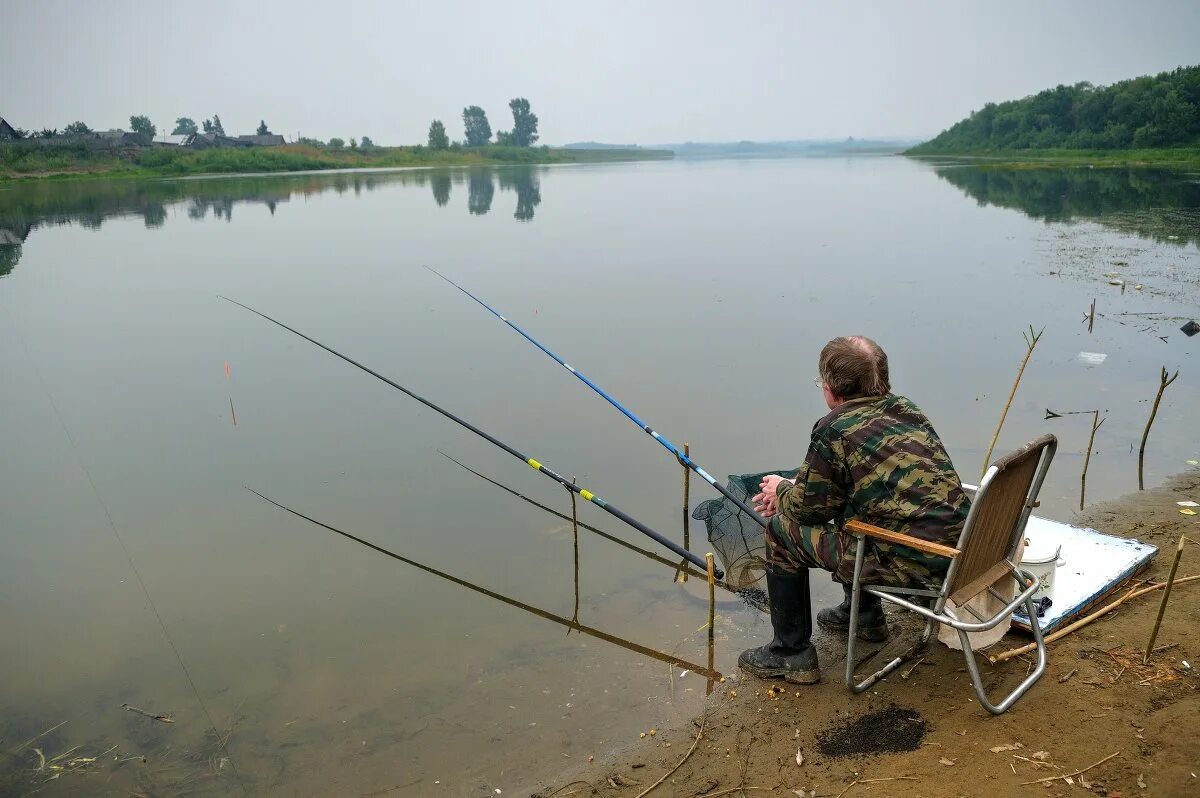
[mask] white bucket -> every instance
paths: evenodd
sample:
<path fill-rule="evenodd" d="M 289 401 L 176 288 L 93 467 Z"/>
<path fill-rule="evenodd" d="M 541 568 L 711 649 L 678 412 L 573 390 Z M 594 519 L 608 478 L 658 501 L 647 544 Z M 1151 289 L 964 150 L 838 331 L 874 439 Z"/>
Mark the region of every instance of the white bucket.
<path fill-rule="evenodd" d="M 1021 562 L 1021 568 L 1034 574 L 1040 581 L 1039 587 L 1032 597 L 1035 601 L 1043 597 L 1053 598 L 1053 592 L 1056 569 L 1062 562 L 1059 558 L 1061 546 L 1052 550 L 1047 546 L 1039 546 L 1037 541 L 1027 539 Z"/>

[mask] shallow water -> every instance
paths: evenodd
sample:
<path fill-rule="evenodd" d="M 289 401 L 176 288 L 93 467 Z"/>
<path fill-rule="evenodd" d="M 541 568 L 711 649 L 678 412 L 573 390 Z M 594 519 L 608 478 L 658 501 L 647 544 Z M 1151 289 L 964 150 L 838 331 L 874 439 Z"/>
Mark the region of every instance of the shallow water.
<path fill-rule="evenodd" d="M 1046 328 L 1003 429 L 998 452 L 1050 430 L 1061 438 L 1040 513 L 1068 521 L 1076 510 L 1089 425 L 1082 415 L 1045 421 L 1045 409 L 1107 411 L 1087 473 L 1088 503 L 1136 489 L 1136 451 L 1162 366 L 1182 371 L 1154 421 L 1145 468 L 1151 485 L 1200 456 L 1194 402 L 1196 342 L 1177 330 L 1200 306 L 1200 186 L 1195 175 L 1141 170 L 988 171 L 890 158 L 701 162 L 16 185 L 0 189 L 0 373 L 3 377 L 0 558 L 0 748 L 7 750 L 61 721 L 68 723 L 38 742 L 47 757 L 75 746 L 150 759 L 63 777 L 41 794 L 152 792 L 268 793 L 492 794 L 517 789 L 697 711 L 705 679 L 515 607 L 380 554 L 264 503 L 245 487 L 425 565 L 568 620 L 576 612 L 575 554 L 569 525 L 461 469 L 438 451 L 569 515 L 567 492 L 437 414 L 295 337 L 216 297 L 222 293 L 260 309 L 369 365 L 560 471 L 673 538 L 680 539 L 680 467 L 642 432 L 501 323 L 420 267 L 430 265 L 460 281 L 564 356 L 718 475 L 797 465 L 822 403 L 811 382 L 820 345 L 836 334 L 867 333 L 889 350 L 894 387 L 931 416 L 965 479 L 974 479 L 1024 349 L 1021 330 Z M 693 663 L 705 664 L 705 588 L 672 584 L 673 569 L 584 531 L 579 540 L 578 622 Z M 729 673 L 740 649 L 769 633 L 759 613 L 732 602 L 719 608 L 715 667 Z M 671 556 L 593 506 L 580 506 L 581 519 L 649 551 Z M 122 703 L 175 717 L 171 726 L 120 709 Z M 820 604 L 840 598 L 825 579 L 814 579 Z M 204 738 L 210 726 L 229 736 L 225 747 Z M 1097 298 L 1094 332 L 1079 319 Z M 1081 351 L 1107 355 L 1097 366 L 1079 360 Z M 712 494 L 694 479 L 692 504 Z"/>

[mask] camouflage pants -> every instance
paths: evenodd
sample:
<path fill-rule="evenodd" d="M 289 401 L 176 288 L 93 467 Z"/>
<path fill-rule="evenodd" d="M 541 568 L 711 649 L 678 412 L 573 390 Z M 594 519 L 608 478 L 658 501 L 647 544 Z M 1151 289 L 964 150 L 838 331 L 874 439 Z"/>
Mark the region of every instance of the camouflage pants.
<path fill-rule="evenodd" d="M 852 584 L 858 540 L 853 536 L 843 532 L 836 524 L 804 525 L 788 521 L 779 514 L 770 519 L 766 535 L 767 569 L 781 573 L 797 573 L 800 569 L 815 568 L 829 571 L 834 581 Z M 913 551 L 911 559 L 895 552 L 884 559 L 872 544 L 865 553 L 861 580 L 863 584 L 886 585 L 900 587 L 936 587 L 945 573 L 948 561 L 938 562 L 936 558 L 925 558 Z"/>

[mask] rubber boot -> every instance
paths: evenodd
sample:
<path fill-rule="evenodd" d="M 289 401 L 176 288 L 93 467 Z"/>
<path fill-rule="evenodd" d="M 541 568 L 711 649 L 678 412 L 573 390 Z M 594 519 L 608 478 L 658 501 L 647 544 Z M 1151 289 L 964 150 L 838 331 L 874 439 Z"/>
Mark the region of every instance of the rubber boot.
<path fill-rule="evenodd" d="M 857 636 L 860 640 L 876 643 L 885 641 L 888 636 L 886 620 L 880 597 L 861 591 L 859 606 L 859 616 L 857 628 Z M 840 605 L 821 610 L 817 615 L 817 622 L 821 627 L 832 631 L 847 632 L 849 628 L 852 588 L 850 584 L 843 584 L 845 595 L 844 601 Z"/>
<path fill-rule="evenodd" d="M 818 683 L 820 676 L 816 650 L 810 641 L 812 628 L 808 569 L 803 569 L 797 574 L 767 572 L 766 580 L 770 606 L 771 622 L 774 634 L 772 642 L 764 646 L 744 651 L 739 658 L 739 667 L 752 675 L 762 678 L 782 678 L 791 683 L 808 685 Z"/>

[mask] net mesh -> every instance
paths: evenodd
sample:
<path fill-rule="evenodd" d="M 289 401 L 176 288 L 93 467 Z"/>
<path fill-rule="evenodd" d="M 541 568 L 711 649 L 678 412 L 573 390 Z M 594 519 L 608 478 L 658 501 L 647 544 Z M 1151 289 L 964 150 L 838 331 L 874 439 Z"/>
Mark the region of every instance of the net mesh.
<path fill-rule="evenodd" d="M 766 607 L 766 595 L 761 585 L 766 569 L 766 547 L 763 527 L 727 497 L 722 496 L 699 503 L 693 511 L 692 518 L 706 523 L 707 537 L 725 569 L 725 580 L 729 587 L 742 596 L 748 603 L 761 609 Z M 770 474 L 777 474 L 790 479 L 797 475 L 798 469 L 791 469 L 729 476 L 726 485 L 732 495 L 749 504 L 750 498 L 758 493 L 762 478 Z"/>

